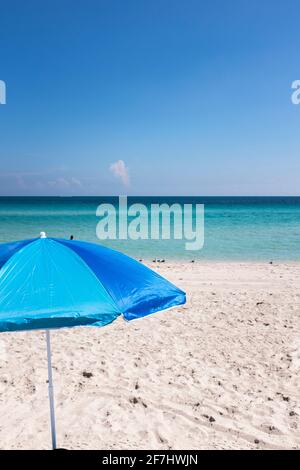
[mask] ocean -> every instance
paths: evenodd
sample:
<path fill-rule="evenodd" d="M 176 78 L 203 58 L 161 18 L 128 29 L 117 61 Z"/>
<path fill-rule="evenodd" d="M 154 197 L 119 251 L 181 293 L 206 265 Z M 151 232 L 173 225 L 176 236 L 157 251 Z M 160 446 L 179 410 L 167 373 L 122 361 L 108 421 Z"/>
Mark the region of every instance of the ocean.
<path fill-rule="evenodd" d="M 155 197 L 128 197 L 128 204 L 139 202 L 149 207 L 151 203 L 204 204 L 204 247 L 198 251 L 187 251 L 183 240 L 97 240 L 96 229 L 99 219 L 96 215 L 96 208 L 103 203 L 112 203 L 117 208 L 118 199 L 113 197 L 0 197 L 0 242 L 4 242 L 37 237 L 41 231 L 45 231 L 47 236 L 69 238 L 71 234 L 77 239 L 100 243 L 140 259 L 150 260 L 156 258 L 163 259 L 194 260 L 260 260 L 295 261 L 300 260 L 300 197 Z"/>

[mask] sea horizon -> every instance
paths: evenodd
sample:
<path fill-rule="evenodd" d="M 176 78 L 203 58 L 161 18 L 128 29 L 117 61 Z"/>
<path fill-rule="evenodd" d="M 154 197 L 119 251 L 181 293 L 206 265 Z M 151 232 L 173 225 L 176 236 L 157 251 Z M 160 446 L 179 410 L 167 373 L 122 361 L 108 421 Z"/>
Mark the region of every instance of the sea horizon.
<path fill-rule="evenodd" d="M 0 242 L 7 242 L 27 238 L 34 238 L 39 236 L 40 231 L 45 231 L 51 237 L 69 238 L 72 234 L 74 238 L 102 244 L 108 247 L 119 250 L 138 259 L 195 260 L 207 260 L 268 261 L 272 260 L 283 261 L 300 261 L 300 196 L 134 196 L 128 196 L 128 203 L 141 202 L 148 206 L 153 203 L 204 204 L 204 248 L 198 251 L 185 250 L 183 240 L 99 240 L 96 235 L 96 229 L 99 219 L 96 215 L 96 208 L 102 203 L 112 203 L 117 209 L 118 203 L 118 196 L 0 196 Z"/>

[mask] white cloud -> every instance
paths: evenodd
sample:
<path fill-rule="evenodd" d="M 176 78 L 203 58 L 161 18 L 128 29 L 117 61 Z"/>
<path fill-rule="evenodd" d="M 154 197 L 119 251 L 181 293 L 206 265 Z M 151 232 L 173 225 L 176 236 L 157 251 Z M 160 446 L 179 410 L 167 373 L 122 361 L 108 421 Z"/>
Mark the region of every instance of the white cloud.
<path fill-rule="evenodd" d="M 130 185 L 130 181 L 129 172 L 128 168 L 123 160 L 118 160 L 110 165 L 110 170 L 115 177 L 121 180 L 124 185 L 124 186 L 129 187 Z"/>
<path fill-rule="evenodd" d="M 55 179 L 48 181 L 48 184 L 50 187 L 63 189 L 67 188 L 78 187 L 82 187 L 82 185 L 81 181 L 74 177 L 66 178 L 68 177 L 59 177 Z"/>
<path fill-rule="evenodd" d="M 82 187 L 82 182 L 77 178 L 73 177 L 72 176 L 70 180 L 73 185 L 78 187 Z"/>
<path fill-rule="evenodd" d="M 69 181 L 65 178 L 64 177 L 60 177 L 53 180 L 48 181 L 48 185 L 51 187 L 69 187 L 70 185 Z"/>

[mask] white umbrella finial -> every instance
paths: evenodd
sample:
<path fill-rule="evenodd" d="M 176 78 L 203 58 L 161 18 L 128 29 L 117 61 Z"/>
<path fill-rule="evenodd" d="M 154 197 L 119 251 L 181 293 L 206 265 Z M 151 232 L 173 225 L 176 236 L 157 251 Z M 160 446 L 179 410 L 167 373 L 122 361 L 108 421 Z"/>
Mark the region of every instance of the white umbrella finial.
<path fill-rule="evenodd" d="M 40 231 L 40 238 L 47 238 L 46 234 L 43 230 L 41 233 Z"/>

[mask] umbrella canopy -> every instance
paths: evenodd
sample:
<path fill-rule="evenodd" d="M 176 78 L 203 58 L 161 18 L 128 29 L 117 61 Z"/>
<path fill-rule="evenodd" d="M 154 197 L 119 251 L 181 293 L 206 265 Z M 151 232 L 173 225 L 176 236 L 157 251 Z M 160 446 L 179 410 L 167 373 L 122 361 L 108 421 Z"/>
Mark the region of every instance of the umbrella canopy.
<path fill-rule="evenodd" d="M 79 241 L 47 238 L 42 231 L 41 238 L 15 242 L 0 245 L 0 332 L 40 329 L 46 329 L 48 365 L 48 383 L 50 407 L 52 447 L 56 449 L 56 434 L 51 356 L 50 329 L 83 325 L 102 326 L 109 324 L 121 315 L 128 321 L 168 308 L 185 303 L 185 293 L 165 279 L 140 263 L 116 251 L 97 245 Z"/>
<path fill-rule="evenodd" d="M 81 325 L 103 326 L 114 321 L 121 313 L 127 321 L 171 307 L 185 303 L 185 293 L 165 279 L 142 264 L 119 252 L 91 243 L 48 238 L 39 238 L 0 245 L 0 331 L 9 331 L 69 327 Z"/>

